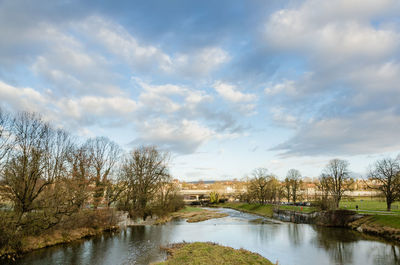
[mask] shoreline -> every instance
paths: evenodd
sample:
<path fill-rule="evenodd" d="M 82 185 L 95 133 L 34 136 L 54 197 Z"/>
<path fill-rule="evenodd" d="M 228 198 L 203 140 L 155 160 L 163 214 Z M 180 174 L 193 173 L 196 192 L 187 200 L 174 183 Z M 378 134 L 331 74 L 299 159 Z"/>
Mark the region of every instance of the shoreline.
<path fill-rule="evenodd" d="M 227 208 L 259 216 L 278 220 L 286 222 L 312 224 L 320 226 L 340 227 L 350 229 L 361 233 L 365 235 L 376 237 L 378 239 L 382 239 L 395 244 L 400 244 L 400 229 L 395 227 L 385 226 L 375 220 L 377 217 L 373 215 L 360 214 L 356 212 L 351 214 L 355 216 L 358 215 L 358 218 L 348 218 L 344 220 L 338 225 L 337 223 L 327 222 L 327 218 L 316 218 L 316 213 L 321 213 L 322 215 L 329 212 L 327 211 L 305 212 L 290 210 L 274 210 L 270 206 L 271 210 L 261 211 L 259 206 L 254 204 L 240 203 L 235 207 L 231 204 L 229 205 L 219 204 L 210 207 L 216 207 Z M 305 217 L 305 219 L 299 218 L 293 219 L 289 217 L 285 216 L 286 218 L 279 217 L 279 212 L 286 212 L 286 215 L 295 216 L 300 216 Z M 242 206 L 253 206 L 255 210 L 246 209 Z M 400 216 L 391 216 L 386 218 L 398 218 L 400 224 Z M 341 209 L 336 211 L 343 212 Z M 336 219 L 330 216 L 330 219 Z"/>
<path fill-rule="evenodd" d="M 66 244 L 78 241 L 84 239 L 94 237 L 102 234 L 106 232 L 119 232 L 121 227 L 115 226 L 109 226 L 111 227 L 97 228 L 99 229 L 89 228 L 80 228 L 74 229 L 67 231 L 63 231 L 57 230 L 51 233 L 45 234 L 38 236 L 29 236 L 22 239 L 22 246 L 20 250 L 10 249 L 5 248 L 0 250 L 0 260 L 14 260 L 20 256 L 34 251 L 54 246 Z"/>
<path fill-rule="evenodd" d="M 127 216 L 127 213 L 120 213 L 120 220 L 117 225 L 94 229 L 95 228 L 80 228 L 69 230 L 56 230 L 50 233 L 43 234 L 38 236 L 29 236 L 22 239 L 22 245 L 20 250 L 18 250 L 7 248 L 0 249 L 0 260 L 14 260 L 20 256 L 33 251 L 54 246 L 66 244 L 101 235 L 106 232 L 119 232 L 128 227 L 152 225 L 162 225 L 176 218 L 186 219 L 187 222 L 199 222 L 209 220 L 209 219 L 220 218 L 227 216 L 226 214 L 214 212 L 198 207 L 188 207 L 189 211 L 180 211 L 172 213 L 166 216 L 144 221 L 139 221 L 131 219 Z"/>

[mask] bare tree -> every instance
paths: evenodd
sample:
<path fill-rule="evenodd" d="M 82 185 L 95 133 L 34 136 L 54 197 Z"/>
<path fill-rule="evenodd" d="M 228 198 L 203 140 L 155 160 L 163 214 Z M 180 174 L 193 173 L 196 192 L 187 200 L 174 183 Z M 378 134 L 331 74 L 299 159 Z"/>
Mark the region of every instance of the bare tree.
<path fill-rule="evenodd" d="M 302 183 L 302 177 L 300 171 L 299 171 L 295 169 L 290 169 L 287 174 L 287 178 L 291 188 L 291 196 L 294 204 L 296 201 L 298 197 L 298 192 Z"/>
<path fill-rule="evenodd" d="M 143 146 L 130 152 L 130 153 L 122 164 L 121 174 L 123 179 L 126 184 L 126 190 L 123 204 L 125 209 L 130 211 L 130 216 L 141 216 L 144 220 L 148 216 L 152 214 L 149 204 L 159 190 L 161 186 L 169 176 L 168 166 L 169 158 L 169 154 L 165 152 L 159 151 L 155 146 L 145 147 Z"/>
<path fill-rule="evenodd" d="M 386 158 L 376 161 L 372 169 L 369 174 L 369 179 L 378 183 L 376 186 L 368 186 L 371 188 L 381 191 L 384 195 L 386 199 L 387 207 L 387 211 L 391 211 L 391 204 L 395 201 L 400 199 L 400 163 L 398 159 Z"/>
<path fill-rule="evenodd" d="M 284 185 L 285 195 L 288 203 L 290 202 L 291 196 L 291 183 L 289 178 L 287 176 L 284 181 Z"/>
<path fill-rule="evenodd" d="M 68 159 L 69 167 L 68 178 L 68 182 L 72 196 L 73 204 L 80 208 L 85 204 L 89 197 L 89 185 L 92 178 L 92 174 L 91 170 L 92 164 L 93 159 L 92 154 L 87 148 L 87 146 L 83 145 L 81 146 L 73 146 L 69 153 Z"/>
<path fill-rule="evenodd" d="M 18 215 L 18 222 L 21 222 L 25 214 L 41 207 L 39 201 L 40 195 L 54 183 L 59 178 L 63 175 L 67 156 L 66 153 L 69 148 L 70 143 L 68 134 L 60 130 L 54 130 L 36 114 L 32 113 L 23 112 L 18 114 L 10 130 L 12 137 L 12 149 L 10 149 L 9 158 L 5 165 L 1 189 L 2 194 L 14 203 L 14 208 Z"/>
<path fill-rule="evenodd" d="M 7 156 L 9 153 L 12 146 L 10 143 L 11 139 L 11 132 L 10 132 L 13 122 L 13 120 L 9 113 L 5 112 L 4 110 L 0 108 L 0 175 L 6 160 Z"/>
<path fill-rule="evenodd" d="M 86 143 L 86 147 L 91 153 L 92 161 L 92 165 L 94 169 L 95 174 L 94 179 L 95 184 L 94 201 L 94 208 L 96 209 L 101 200 L 103 199 L 105 187 L 107 183 L 107 179 L 118 160 L 121 150 L 118 145 L 114 142 L 105 137 L 97 137 L 89 139 Z"/>
<path fill-rule="evenodd" d="M 268 184 L 269 177 L 268 170 L 265 168 L 258 168 L 253 171 L 252 176 L 254 177 L 250 180 L 249 187 L 250 193 L 253 194 L 253 197 L 256 198 L 259 203 L 264 204 L 265 204 L 267 200 Z"/>
<path fill-rule="evenodd" d="M 333 197 L 336 207 L 338 208 L 341 199 L 345 191 L 349 190 L 351 183 L 351 179 L 349 175 L 349 164 L 346 160 L 334 159 L 329 161 L 325 168 L 321 177 L 324 183 L 324 187 L 329 194 Z"/>

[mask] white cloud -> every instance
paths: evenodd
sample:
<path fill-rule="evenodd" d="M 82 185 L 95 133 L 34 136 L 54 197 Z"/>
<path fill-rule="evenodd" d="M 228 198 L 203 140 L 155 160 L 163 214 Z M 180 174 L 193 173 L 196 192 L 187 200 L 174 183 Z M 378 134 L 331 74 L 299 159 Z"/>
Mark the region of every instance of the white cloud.
<path fill-rule="evenodd" d="M 383 112 L 385 113 L 368 112 L 357 114 L 349 117 L 337 118 L 328 118 L 311 122 L 298 131 L 294 137 L 283 143 L 271 149 L 276 150 L 284 151 L 283 155 L 318 155 L 322 154 L 327 155 L 352 155 L 374 153 L 380 153 L 399 150 L 400 146 L 398 139 L 398 133 L 400 130 L 400 116 L 390 111 Z"/>
<path fill-rule="evenodd" d="M 247 93 L 243 93 L 239 91 L 238 91 L 236 87 L 232 85 L 218 81 L 218 82 L 214 83 L 214 88 L 218 93 L 220 96 L 227 100 L 235 103 L 244 102 L 250 102 L 256 100 L 257 96 L 255 94 Z"/>
<path fill-rule="evenodd" d="M 273 120 L 279 124 L 279 125 L 291 127 L 296 127 L 299 125 L 299 121 L 298 118 L 290 114 L 287 109 L 285 109 L 282 107 L 274 107 L 270 109 L 270 112 L 272 115 Z"/>
<path fill-rule="evenodd" d="M 174 71 L 182 73 L 185 75 L 194 76 L 201 76 L 206 75 L 216 69 L 221 65 L 228 62 L 230 58 L 229 54 L 224 50 L 219 47 L 207 47 L 196 50 L 188 54 L 177 54 L 173 59 Z"/>
<path fill-rule="evenodd" d="M 68 98 L 64 97 L 58 98 L 54 98 L 51 94 L 40 92 L 32 88 L 23 88 L 12 86 L 0 81 L 0 93 L 1 103 L 17 111 L 21 110 L 38 112 L 44 115 L 45 118 L 54 122 L 58 125 L 69 127 L 80 122 L 80 126 L 90 125 L 90 121 L 99 119 L 99 121 L 111 118 L 112 120 L 121 119 L 130 119 L 137 108 L 137 103 L 133 100 L 129 98 L 116 96 L 114 97 L 90 96 L 86 96 L 78 98 Z"/>
<path fill-rule="evenodd" d="M 230 57 L 226 51 L 219 47 L 203 47 L 187 53 L 169 54 L 160 47 L 142 43 L 119 24 L 110 21 L 98 16 L 94 16 L 87 19 L 83 24 L 82 28 L 87 35 L 94 39 L 100 44 L 104 45 L 111 53 L 118 56 L 123 60 L 130 64 L 135 71 L 152 72 L 156 69 L 162 73 L 179 75 L 185 78 L 189 77 L 204 76 L 215 70 L 221 65 L 229 61 Z"/>
<path fill-rule="evenodd" d="M 33 89 L 28 87 L 24 88 L 19 88 L 12 86 L 0 81 L 0 94 L 1 102 L 6 103 L 16 110 L 36 111 L 37 112 L 41 111 L 43 106 L 47 103 L 45 98 L 42 94 L 37 91 Z"/>
<path fill-rule="evenodd" d="M 215 134 L 215 132 L 206 127 L 203 126 L 196 121 L 185 119 L 175 124 L 162 119 L 154 119 L 156 120 L 146 121 L 141 125 L 137 126 L 137 129 L 140 133 L 140 137 L 133 142 L 133 144 L 138 143 L 142 144 L 147 143 L 160 145 L 161 147 L 181 153 L 193 153 L 198 147 L 212 138 Z"/>
<path fill-rule="evenodd" d="M 170 69 L 172 63 L 170 57 L 159 48 L 152 45 L 148 45 L 142 44 L 119 24 L 115 23 L 98 16 L 92 16 L 83 23 L 79 23 L 77 27 L 81 27 L 88 36 L 94 39 L 99 43 L 103 45 L 111 52 L 127 62 L 136 69 L 150 70 L 153 67 L 158 67 L 162 70 L 166 70 Z"/>
<path fill-rule="evenodd" d="M 400 92 L 398 88 L 400 72 L 399 60 L 400 50 L 400 33 L 396 27 L 388 26 L 383 15 L 394 14 L 400 10 L 400 2 L 392 0 L 375 1 L 343 0 L 326 1 L 316 0 L 307 0 L 297 6 L 277 11 L 269 17 L 265 26 L 265 37 L 269 47 L 275 51 L 288 52 L 305 62 L 304 73 L 290 79 L 283 77 L 281 81 L 268 85 L 264 91 L 267 98 L 276 105 L 271 110 L 273 119 L 279 124 L 285 126 L 296 121 L 295 134 L 292 138 L 277 146 L 274 150 L 285 150 L 286 154 L 297 155 L 333 154 L 358 154 L 393 150 L 399 146 L 398 138 L 393 132 L 398 130 L 396 123 L 400 118 L 400 109 L 397 103 L 400 99 Z"/>
<path fill-rule="evenodd" d="M 288 49 L 297 51 L 308 52 L 312 56 L 316 56 L 325 64 L 340 64 L 349 59 L 373 60 L 377 60 L 390 57 L 391 53 L 399 47 L 400 35 L 392 29 L 381 26 L 374 26 L 370 23 L 369 18 L 374 15 L 390 10 L 395 5 L 400 6 L 396 1 L 385 0 L 383 1 L 365 1 L 361 4 L 357 1 L 334 0 L 328 2 L 324 1 L 308 0 L 303 3 L 299 8 L 287 9 L 283 9 L 276 12 L 269 18 L 265 26 L 265 37 L 267 38 L 268 44 L 279 49 Z"/>

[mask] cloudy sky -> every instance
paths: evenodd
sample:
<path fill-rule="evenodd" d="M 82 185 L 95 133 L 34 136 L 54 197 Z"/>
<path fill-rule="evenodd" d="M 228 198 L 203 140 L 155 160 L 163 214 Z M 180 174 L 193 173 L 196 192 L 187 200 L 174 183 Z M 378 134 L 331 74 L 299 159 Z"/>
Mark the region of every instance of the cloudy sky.
<path fill-rule="evenodd" d="M 103 1 L 38 1 L 0 0 L 0 106 L 11 111 L 29 110 L 42 113 L 45 118 L 81 137 L 106 136 L 117 142 L 127 150 L 142 144 L 155 144 L 172 152 L 174 158 L 171 170 L 174 176 L 182 180 L 241 178 L 257 167 L 265 167 L 283 179 L 289 168 L 297 168 L 306 176 L 317 177 L 328 160 L 336 157 L 349 160 L 354 173 L 364 174 L 369 164 L 381 157 L 398 155 L 400 149 L 400 0 L 364 0 L 246 1 L 242 0 L 200 1 Z"/>

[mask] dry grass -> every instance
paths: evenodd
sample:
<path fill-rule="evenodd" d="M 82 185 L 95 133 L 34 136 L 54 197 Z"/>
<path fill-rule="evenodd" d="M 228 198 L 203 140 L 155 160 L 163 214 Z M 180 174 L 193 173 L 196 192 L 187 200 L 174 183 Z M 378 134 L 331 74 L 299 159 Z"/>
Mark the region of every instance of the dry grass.
<path fill-rule="evenodd" d="M 194 222 L 199 222 L 209 220 L 209 219 L 220 218 L 228 216 L 229 215 L 225 213 L 221 213 L 204 209 L 195 207 L 186 207 L 180 211 L 173 213 L 172 216 L 178 218 L 187 219 L 187 222 L 191 223 Z"/>

